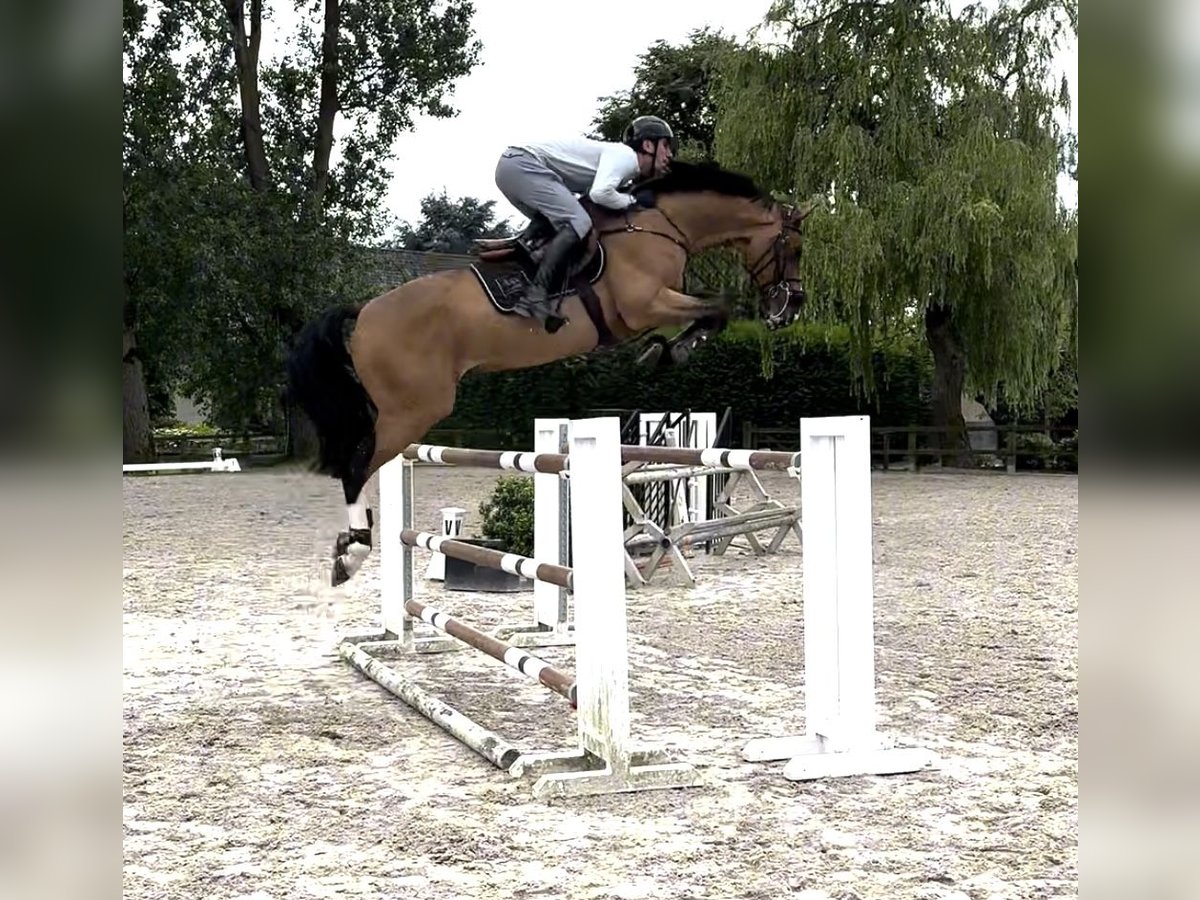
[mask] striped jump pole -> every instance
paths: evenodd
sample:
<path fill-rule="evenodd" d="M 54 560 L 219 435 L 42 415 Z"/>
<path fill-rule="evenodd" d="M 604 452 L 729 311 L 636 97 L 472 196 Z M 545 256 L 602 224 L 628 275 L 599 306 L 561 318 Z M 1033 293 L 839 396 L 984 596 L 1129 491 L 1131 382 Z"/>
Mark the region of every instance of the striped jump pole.
<path fill-rule="evenodd" d="M 342 642 L 338 649 L 340 657 L 360 672 L 420 713 L 500 769 L 507 770 L 521 757 L 521 750 L 497 733 L 481 725 L 405 678 L 369 651 L 379 648 L 387 653 L 395 649 L 390 642 L 349 639 Z"/>
<path fill-rule="evenodd" d="M 668 447 L 624 445 L 622 449 L 622 462 L 668 463 L 678 465 L 694 465 L 726 468 L 739 471 L 772 469 L 783 470 L 800 468 L 800 454 L 784 451 L 765 451 L 717 448 L 695 449 L 680 447 Z"/>
<path fill-rule="evenodd" d="M 621 462 L 663 463 L 719 467 L 735 470 L 785 470 L 799 467 L 801 454 L 784 451 L 766 451 L 719 448 L 698 449 L 678 447 L 623 445 L 621 449 Z M 409 460 L 451 466 L 465 466 L 548 474 L 556 474 L 569 470 L 569 455 L 565 454 L 467 449 L 415 443 L 404 450 L 403 457 Z"/>
<path fill-rule="evenodd" d="M 539 561 L 531 558 L 481 547 L 442 536 L 406 528 L 401 530 L 400 541 L 406 545 L 419 547 L 471 563 L 501 570 L 533 580 L 538 580 L 571 590 L 573 586 L 572 570 L 564 566 Z"/>
<path fill-rule="evenodd" d="M 549 474 L 559 474 L 568 468 L 568 458 L 566 454 L 483 450 L 457 448 L 434 445 L 414 444 L 406 448 L 403 454 L 404 459 L 449 466 L 472 467 Z"/>
<path fill-rule="evenodd" d="M 406 610 L 411 615 L 504 663 L 515 670 L 535 679 L 556 693 L 576 704 L 576 687 L 574 678 L 532 655 L 473 627 L 462 621 L 431 607 L 410 599 L 406 604 Z"/>

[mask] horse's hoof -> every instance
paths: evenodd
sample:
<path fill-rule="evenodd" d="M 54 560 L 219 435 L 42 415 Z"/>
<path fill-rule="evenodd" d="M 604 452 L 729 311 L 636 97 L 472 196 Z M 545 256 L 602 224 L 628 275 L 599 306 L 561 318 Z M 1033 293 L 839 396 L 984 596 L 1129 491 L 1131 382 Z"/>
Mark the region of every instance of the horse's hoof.
<path fill-rule="evenodd" d="M 656 367 L 669 364 L 669 360 L 662 361 L 663 354 L 671 345 L 663 335 L 652 335 L 646 339 L 647 348 L 638 356 L 636 363 L 640 365 Z"/>
<path fill-rule="evenodd" d="M 333 564 L 331 578 L 331 586 L 336 587 L 348 581 L 350 577 L 346 570 L 342 561 L 339 557 Z"/>
<path fill-rule="evenodd" d="M 666 344 L 656 343 L 646 349 L 637 359 L 637 365 L 655 368 L 662 364 L 662 351 Z"/>

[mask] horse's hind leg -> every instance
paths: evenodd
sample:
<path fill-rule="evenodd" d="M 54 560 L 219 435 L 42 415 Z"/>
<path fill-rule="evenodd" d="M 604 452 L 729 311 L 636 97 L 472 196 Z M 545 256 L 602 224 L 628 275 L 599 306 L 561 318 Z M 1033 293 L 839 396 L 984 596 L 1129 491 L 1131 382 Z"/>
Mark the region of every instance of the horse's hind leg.
<path fill-rule="evenodd" d="M 349 523 L 348 530 L 340 533 L 335 545 L 332 584 L 336 586 L 345 582 L 357 572 L 371 552 L 373 519 L 364 491 L 365 485 L 380 467 L 402 454 L 408 445 L 419 440 L 434 424 L 450 412 L 424 405 L 420 408 L 407 410 L 400 413 L 380 412 L 374 433 L 356 449 L 352 476 L 343 480 Z M 453 390 L 449 395 L 449 406 L 453 405 Z"/>
<path fill-rule="evenodd" d="M 364 488 L 372 473 L 371 465 L 375 452 L 375 435 L 373 431 L 357 445 L 351 461 L 350 470 L 342 479 L 343 490 L 347 505 L 348 519 L 348 530 L 338 533 L 333 552 L 334 559 L 331 577 L 332 586 L 337 586 L 349 580 L 361 566 L 372 550 L 372 512 L 367 505 Z"/>

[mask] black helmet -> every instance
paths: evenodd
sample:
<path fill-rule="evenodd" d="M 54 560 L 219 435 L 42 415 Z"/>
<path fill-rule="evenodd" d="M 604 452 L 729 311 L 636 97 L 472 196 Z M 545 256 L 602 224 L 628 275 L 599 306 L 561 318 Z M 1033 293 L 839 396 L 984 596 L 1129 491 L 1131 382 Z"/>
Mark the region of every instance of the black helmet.
<path fill-rule="evenodd" d="M 662 118 L 648 115 L 635 118 L 626 128 L 623 135 L 623 142 L 632 146 L 637 150 L 643 140 L 651 140 L 666 139 L 670 142 L 670 146 L 674 149 L 674 134 L 669 125 Z"/>

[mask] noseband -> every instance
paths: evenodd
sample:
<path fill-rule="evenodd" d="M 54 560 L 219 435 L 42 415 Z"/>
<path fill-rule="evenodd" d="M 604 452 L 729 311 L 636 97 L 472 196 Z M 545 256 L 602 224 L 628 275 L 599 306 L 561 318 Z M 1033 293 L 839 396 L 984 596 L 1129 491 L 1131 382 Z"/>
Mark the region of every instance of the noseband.
<path fill-rule="evenodd" d="M 769 313 L 766 319 L 768 326 L 779 323 L 793 306 L 804 302 L 805 292 L 798 278 L 786 278 L 784 254 L 787 248 L 787 236 L 789 232 L 800 234 L 799 230 L 794 224 L 785 221 L 781 231 L 753 265 L 750 271 L 751 278 L 759 288 L 764 299 L 771 301 L 782 292 L 785 299 L 775 311 Z M 759 277 L 773 262 L 774 271 L 770 279 L 760 284 Z"/>

